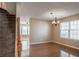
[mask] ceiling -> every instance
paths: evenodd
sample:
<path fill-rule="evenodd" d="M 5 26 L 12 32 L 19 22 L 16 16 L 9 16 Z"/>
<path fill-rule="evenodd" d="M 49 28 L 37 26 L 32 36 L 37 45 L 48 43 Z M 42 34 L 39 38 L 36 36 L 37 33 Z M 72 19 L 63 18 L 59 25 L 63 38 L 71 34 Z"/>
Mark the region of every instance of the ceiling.
<path fill-rule="evenodd" d="M 56 17 L 59 18 L 60 18 L 73 15 L 76 14 L 78 14 L 79 12 L 79 3 L 77 2 L 20 2 L 18 3 L 17 4 L 17 15 L 20 16 L 25 16 L 29 17 L 34 18 L 45 20 L 52 20 L 53 18 L 51 14 L 50 16 L 50 12 L 53 12 Z"/>

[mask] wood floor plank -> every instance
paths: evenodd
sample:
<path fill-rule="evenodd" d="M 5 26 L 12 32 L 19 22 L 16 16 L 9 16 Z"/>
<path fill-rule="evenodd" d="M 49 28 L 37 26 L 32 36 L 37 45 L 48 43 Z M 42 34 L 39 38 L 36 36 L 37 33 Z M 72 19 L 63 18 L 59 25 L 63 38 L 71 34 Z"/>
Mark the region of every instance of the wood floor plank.
<path fill-rule="evenodd" d="M 31 45 L 30 48 L 30 52 L 29 57 L 79 57 L 79 50 L 78 50 L 65 46 L 54 43 L 45 43 L 43 44 L 39 44 Z"/>

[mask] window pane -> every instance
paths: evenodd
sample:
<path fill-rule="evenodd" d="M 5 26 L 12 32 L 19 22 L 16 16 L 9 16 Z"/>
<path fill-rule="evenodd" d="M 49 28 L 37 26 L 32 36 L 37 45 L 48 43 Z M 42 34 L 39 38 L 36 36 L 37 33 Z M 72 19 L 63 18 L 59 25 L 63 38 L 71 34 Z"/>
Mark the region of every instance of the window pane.
<path fill-rule="evenodd" d="M 61 31 L 60 37 L 61 36 L 63 38 L 68 38 L 68 31 Z"/>
<path fill-rule="evenodd" d="M 21 29 L 22 33 L 22 35 L 27 35 L 27 26 L 22 25 Z"/>
<path fill-rule="evenodd" d="M 27 28 L 28 32 L 28 36 L 30 33 L 30 25 L 28 25 L 28 30 Z"/>
<path fill-rule="evenodd" d="M 22 41 L 22 50 L 26 50 L 28 47 L 28 41 Z"/>
<path fill-rule="evenodd" d="M 74 29 L 73 30 L 77 29 L 77 21 L 71 21 L 70 24 L 70 29 Z"/>
<path fill-rule="evenodd" d="M 79 21 L 77 21 L 76 27 L 77 25 L 77 30 L 79 30 Z"/>
<path fill-rule="evenodd" d="M 78 31 L 70 31 L 70 38 L 73 39 L 78 39 L 77 34 L 78 36 Z"/>
<path fill-rule="evenodd" d="M 69 27 L 69 22 L 65 22 L 60 24 L 60 29 L 62 30 L 66 30 L 67 29 L 68 31 Z"/>
<path fill-rule="evenodd" d="M 76 39 L 79 40 L 79 31 L 77 31 Z"/>

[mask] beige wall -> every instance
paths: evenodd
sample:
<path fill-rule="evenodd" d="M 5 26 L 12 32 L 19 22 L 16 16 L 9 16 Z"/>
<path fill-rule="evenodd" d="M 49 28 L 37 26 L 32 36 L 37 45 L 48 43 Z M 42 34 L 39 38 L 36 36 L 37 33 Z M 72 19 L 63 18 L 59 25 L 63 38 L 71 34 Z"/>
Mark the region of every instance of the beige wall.
<path fill-rule="evenodd" d="M 73 40 L 67 39 L 67 40 L 63 38 L 60 38 L 60 29 L 59 31 L 60 26 L 59 25 L 57 26 L 52 26 L 52 35 L 53 33 L 52 37 L 52 41 L 55 42 L 67 45 L 75 48 L 79 48 L 79 40 Z M 62 22 L 74 20 L 79 20 L 79 14 L 72 16 L 61 19 L 60 18 L 61 22 Z"/>
<path fill-rule="evenodd" d="M 30 22 L 30 44 L 37 44 L 42 43 L 51 42 L 51 23 L 48 21 L 39 20 L 35 19 L 31 19 Z"/>

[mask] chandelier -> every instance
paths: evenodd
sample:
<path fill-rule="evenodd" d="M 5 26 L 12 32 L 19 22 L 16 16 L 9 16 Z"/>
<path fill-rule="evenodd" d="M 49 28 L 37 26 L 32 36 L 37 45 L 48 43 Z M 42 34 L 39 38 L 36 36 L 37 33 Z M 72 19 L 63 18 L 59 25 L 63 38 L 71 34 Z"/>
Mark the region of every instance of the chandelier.
<path fill-rule="evenodd" d="M 59 21 L 58 21 L 56 16 L 51 12 L 50 14 L 54 19 L 52 22 L 53 25 L 57 25 L 61 22 Z"/>

